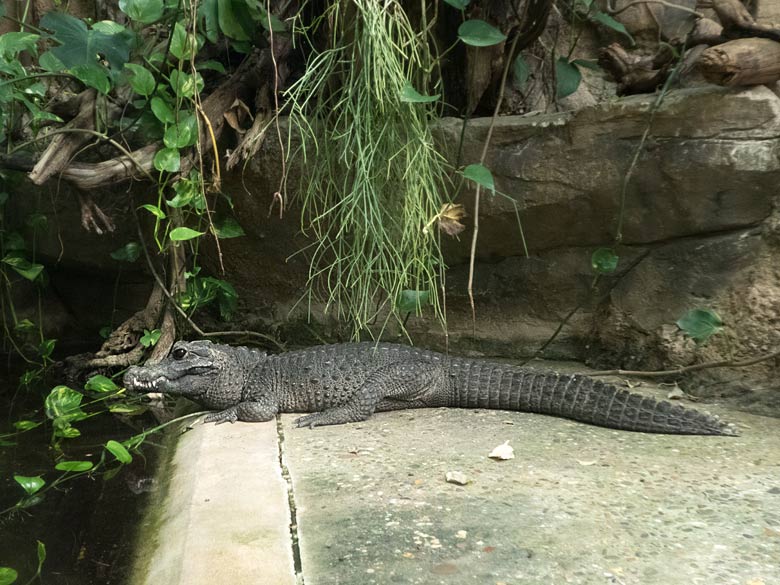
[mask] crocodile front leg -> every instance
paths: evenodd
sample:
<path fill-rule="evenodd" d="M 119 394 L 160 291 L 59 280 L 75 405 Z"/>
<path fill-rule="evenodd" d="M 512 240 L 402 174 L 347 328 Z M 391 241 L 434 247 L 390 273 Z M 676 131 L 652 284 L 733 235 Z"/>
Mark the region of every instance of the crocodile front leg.
<path fill-rule="evenodd" d="M 278 412 L 278 408 L 262 402 L 257 402 L 245 401 L 221 411 L 212 413 L 205 418 L 203 422 L 214 422 L 217 424 L 228 422 L 232 423 L 237 421 L 250 422 L 264 422 L 273 419 Z"/>

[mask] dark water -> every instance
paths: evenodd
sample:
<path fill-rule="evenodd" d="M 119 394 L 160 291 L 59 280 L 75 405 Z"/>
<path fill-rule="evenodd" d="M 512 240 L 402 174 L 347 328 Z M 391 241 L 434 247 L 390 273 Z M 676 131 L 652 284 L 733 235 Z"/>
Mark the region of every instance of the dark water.
<path fill-rule="evenodd" d="M 37 540 L 45 544 L 47 555 L 40 582 L 49 585 L 76 585 L 129 584 L 135 530 L 140 523 L 144 507 L 155 486 L 152 478 L 159 449 L 153 445 L 143 445 L 142 456 L 135 455 L 132 463 L 123 467 L 119 474 L 107 481 L 100 476 L 78 478 L 46 493 L 43 501 L 38 505 L 0 517 L 0 566 L 10 566 L 19 572 L 18 584 L 24 584 L 34 575 L 37 565 Z M 0 448 L 0 509 L 14 505 L 25 493 L 13 478 L 14 474 L 29 476 L 41 475 L 49 483 L 61 474 L 54 467 L 58 453 L 50 447 L 51 427 L 45 425 L 19 435 L 15 446 Z M 62 447 L 67 459 L 98 461 L 104 443 L 110 439 L 123 440 L 138 432 L 112 415 L 101 415 L 75 424 L 83 434 L 80 438 L 62 441 Z M 41 408 L 43 399 L 50 387 L 16 392 L 16 376 L 0 372 L 0 432 L 9 432 L 13 421 L 28 417 L 31 411 Z M 147 419 L 147 427 L 154 423 Z"/>

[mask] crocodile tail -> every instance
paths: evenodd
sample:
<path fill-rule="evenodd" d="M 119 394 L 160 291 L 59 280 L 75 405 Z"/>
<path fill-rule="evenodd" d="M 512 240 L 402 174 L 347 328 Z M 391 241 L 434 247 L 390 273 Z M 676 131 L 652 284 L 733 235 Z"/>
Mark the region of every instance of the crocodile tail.
<path fill-rule="evenodd" d="M 599 380 L 579 375 L 570 375 L 508 367 L 504 365 L 464 361 L 456 366 L 457 373 L 453 377 L 457 380 L 452 407 L 499 409 L 539 413 L 563 417 L 604 427 L 642 432 L 701 435 L 737 435 L 735 428 L 712 415 L 623 390 Z"/>

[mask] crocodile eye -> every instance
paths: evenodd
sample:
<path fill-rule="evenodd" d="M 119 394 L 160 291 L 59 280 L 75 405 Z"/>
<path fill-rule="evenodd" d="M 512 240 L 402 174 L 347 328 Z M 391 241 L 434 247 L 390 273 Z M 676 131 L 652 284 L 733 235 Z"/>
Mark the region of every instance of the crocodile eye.
<path fill-rule="evenodd" d="M 184 358 L 186 354 L 187 353 L 185 349 L 181 348 L 175 348 L 173 352 L 173 358 L 176 360 L 180 360 Z"/>

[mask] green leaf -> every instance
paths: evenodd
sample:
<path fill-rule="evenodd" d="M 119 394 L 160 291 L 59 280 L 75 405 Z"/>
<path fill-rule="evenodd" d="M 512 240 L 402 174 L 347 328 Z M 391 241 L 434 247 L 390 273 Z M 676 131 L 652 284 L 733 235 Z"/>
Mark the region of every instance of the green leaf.
<path fill-rule="evenodd" d="M 617 267 L 619 258 L 611 248 L 599 248 L 593 252 L 591 259 L 591 264 L 592 268 L 596 273 L 607 274 L 614 272 Z"/>
<path fill-rule="evenodd" d="M 396 307 L 399 312 L 406 313 L 414 312 L 419 314 L 421 307 L 429 304 L 430 300 L 430 291 L 408 290 L 402 290 L 396 302 Z"/>
<path fill-rule="evenodd" d="M 271 30 L 275 33 L 283 33 L 287 31 L 287 25 L 279 18 L 273 14 L 268 14 L 264 7 L 259 6 L 259 11 L 260 15 L 259 22 L 262 27 L 267 31 Z M 269 25 L 269 19 L 270 21 L 270 28 Z"/>
<path fill-rule="evenodd" d="M 30 215 L 27 219 L 25 223 L 30 227 L 34 229 L 41 230 L 45 230 L 48 224 L 48 220 L 46 215 L 39 213 L 35 213 Z"/>
<path fill-rule="evenodd" d="M 154 23 L 162 17 L 164 10 L 164 5 L 163 0 L 119 0 L 119 8 L 132 20 L 145 24 Z"/>
<path fill-rule="evenodd" d="M 87 86 L 94 88 L 104 95 L 108 94 L 111 88 L 111 82 L 108 75 L 108 71 L 103 67 L 95 63 L 89 63 L 76 66 L 70 69 L 70 73 Z"/>
<path fill-rule="evenodd" d="M 200 28 L 203 30 L 206 37 L 211 43 L 217 43 L 219 31 L 218 14 L 218 9 L 217 0 L 202 0 L 198 4 L 198 16 L 203 20 L 203 24 Z"/>
<path fill-rule="evenodd" d="M 16 323 L 15 330 L 19 332 L 25 332 L 34 330 L 36 327 L 34 323 L 30 320 L 26 318 Z"/>
<path fill-rule="evenodd" d="M 11 585 L 17 581 L 18 575 L 17 571 L 9 567 L 0 567 L 0 585 Z"/>
<path fill-rule="evenodd" d="M 162 148 L 155 155 L 153 161 L 155 168 L 159 171 L 177 172 L 180 168 L 180 154 L 177 148 Z"/>
<path fill-rule="evenodd" d="M 4 206 L 7 202 L 9 198 L 9 194 L 7 192 L 3 191 L 1 192 L 0 193 L 0 207 Z"/>
<path fill-rule="evenodd" d="M 15 271 L 26 279 L 32 281 L 39 277 L 44 268 L 43 265 L 31 263 L 27 259 L 16 256 L 12 256 L 8 255 L 2 259 L 2 262 L 12 267 Z"/>
<path fill-rule="evenodd" d="M 625 36 L 633 47 L 636 44 L 634 39 L 630 33 L 627 30 L 624 25 L 616 20 L 611 15 L 598 11 L 590 16 L 591 20 L 601 24 Z"/>
<path fill-rule="evenodd" d="M 161 335 L 161 330 L 159 329 L 147 330 L 149 329 L 144 329 L 144 335 L 141 337 L 140 342 L 142 346 L 148 348 L 155 345 L 159 339 Z"/>
<path fill-rule="evenodd" d="M 62 61 L 56 57 L 51 50 L 44 53 L 40 56 L 38 61 L 39 67 L 45 71 L 50 72 L 60 72 L 66 69 L 66 68 Z"/>
<path fill-rule="evenodd" d="M 105 326 L 100 328 L 99 333 L 100 337 L 103 339 L 108 339 L 113 331 L 113 327 L 111 326 Z"/>
<path fill-rule="evenodd" d="M 400 101 L 408 103 L 429 103 L 437 101 L 442 96 L 439 94 L 432 96 L 424 95 L 420 94 L 409 82 L 406 82 L 403 87 L 400 93 Z"/>
<path fill-rule="evenodd" d="M 56 339 L 46 339 L 40 343 L 38 349 L 38 353 L 41 357 L 46 358 L 50 357 L 53 351 L 56 344 Z"/>
<path fill-rule="evenodd" d="M 521 55 L 518 55 L 513 64 L 514 84 L 515 88 L 519 90 L 524 86 L 530 74 L 530 69 L 528 65 Z"/>
<path fill-rule="evenodd" d="M 165 145 L 170 148 L 184 148 L 193 145 L 197 142 L 198 134 L 197 122 L 194 115 L 190 114 L 183 119 L 178 123 L 170 125 L 166 130 L 163 139 Z"/>
<path fill-rule="evenodd" d="M 27 51 L 35 55 L 37 54 L 37 43 L 41 37 L 37 34 L 24 32 L 17 32 L 11 31 L 0 35 L 0 55 L 4 56 L 7 60 L 12 60 L 19 52 Z"/>
<path fill-rule="evenodd" d="M 187 227 L 179 227 L 174 229 L 170 232 L 169 237 L 172 241 L 184 241 L 192 239 L 200 236 L 205 233 L 194 230 Z"/>
<path fill-rule="evenodd" d="M 13 425 L 16 430 L 23 431 L 27 431 L 37 427 L 43 423 L 29 420 L 21 420 L 19 421 L 15 421 Z"/>
<path fill-rule="evenodd" d="M 135 262 L 140 256 L 142 250 L 141 245 L 137 242 L 129 242 L 122 247 L 116 250 L 110 254 L 111 258 L 118 261 Z"/>
<path fill-rule="evenodd" d="M 157 206 L 150 204 L 144 204 L 139 207 L 145 209 L 151 213 L 156 217 L 160 219 L 165 219 L 166 215 L 164 211 Z"/>
<path fill-rule="evenodd" d="M 40 26 L 46 29 L 54 31 L 54 37 L 61 45 L 50 50 L 67 68 L 71 68 L 86 64 L 97 64 L 99 58 L 103 59 L 108 62 L 111 69 L 115 71 L 120 71 L 128 60 L 135 38 L 133 33 L 122 28 L 120 32 L 113 34 L 107 34 L 98 30 L 88 30 L 84 21 L 61 12 L 52 11 L 45 14 L 40 21 Z"/>
<path fill-rule="evenodd" d="M 500 43 L 506 40 L 506 36 L 497 29 L 483 20 L 475 19 L 464 21 L 458 28 L 458 37 L 465 43 L 472 46 L 483 47 L 495 45 Z"/>
<path fill-rule="evenodd" d="M 85 419 L 87 415 L 80 407 L 83 397 L 81 393 L 63 385 L 59 385 L 51 390 L 44 403 L 44 410 L 47 417 L 54 421 L 58 420 L 68 422 Z"/>
<path fill-rule="evenodd" d="M 214 221 L 214 227 L 217 237 L 221 239 L 226 239 L 244 236 L 245 232 L 235 218 L 228 216 L 224 217 L 217 217 Z"/>
<path fill-rule="evenodd" d="M 197 53 L 198 45 L 195 35 L 187 32 L 184 26 L 179 22 L 175 23 L 170 46 L 170 51 L 173 56 L 180 60 L 187 60 Z"/>
<path fill-rule="evenodd" d="M 170 72 L 169 80 L 171 86 L 178 97 L 193 97 L 196 92 L 202 90 L 203 86 L 203 81 L 201 76 L 197 72 L 194 76 L 182 71 L 174 70 Z"/>
<path fill-rule="evenodd" d="M 144 67 L 140 65 L 132 63 L 125 64 L 125 69 L 129 70 L 132 74 L 129 80 L 130 85 L 134 92 L 140 95 L 147 97 L 155 90 L 155 81 L 154 77 L 150 71 Z"/>
<path fill-rule="evenodd" d="M 128 464 L 132 461 L 132 457 L 128 450 L 120 443 L 114 440 L 110 440 L 105 444 L 105 448 L 119 461 L 124 464 Z"/>
<path fill-rule="evenodd" d="M 462 10 L 464 10 L 468 5 L 470 1 L 471 0 L 444 0 L 445 2 L 446 3 L 452 6 L 457 9 Z"/>
<path fill-rule="evenodd" d="M 722 330 L 724 324 L 720 316 L 714 311 L 710 309 L 694 309 L 689 311 L 676 322 L 677 326 L 687 335 L 694 340 L 697 344 L 706 342 L 712 335 L 717 333 Z"/>
<path fill-rule="evenodd" d="M 243 41 L 250 40 L 249 36 L 242 26 L 234 11 L 234 6 L 232 0 L 217 0 L 217 10 L 219 27 L 223 34 L 228 37 L 236 40 Z"/>
<path fill-rule="evenodd" d="M 170 106 L 160 97 L 157 96 L 152 99 L 150 105 L 155 117 L 163 123 L 173 123 L 176 121 L 176 117 Z"/>
<path fill-rule="evenodd" d="M 103 375 L 96 375 L 89 378 L 84 387 L 88 390 L 99 392 L 112 392 L 118 390 L 119 388 L 111 379 Z"/>
<path fill-rule="evenodd" d="M 70 461 L 62 461 L 55 465 L 55 469 L 60 471 L 77 472 L 81 472 L 86 471 L 92 469 L 93 465 L 91 461 L 79 461 L 74 460 Z"/>
<path fill-rule="evenodd" d="M 46 559 L 46 550 L 45 545 L 42 541 L 37 541 L 37 549 L 38 567 L 38 571 L 39 575 L 42 566 Z"/>
<path fill-rule="evenodd" d="M 29 476 L 13 475 L 14 479 L 25 491 L 29 495 L 33 495 L 41 489 L 45 484 L 45 480 L 39 476 L 35 476 L 33 477 Z"/>
<path fill-rule="evenodd" d="M 146 407 L 141 405 L 135 404 L 117 403 L 119 404 L 112 404 L 109 408 L 109 412 L 116 414 L 123 414 L 131 416 L 138 415 L 143 413 L 147 411 Z"/>
<path fill-rule="evenodd" d="M 203 70 L 212 70 L 221 73 L 225 73 L 226 71 L 224 65 L 218 61 L 212 60 L 207 60 L 196 64 L 196 70 L 200 71 Z"/>
<path fill-rule="evenodd" d="M 495 190 L 494 178 L 490 170 L 481 164 L 470 164 L 464 169 L 463 173 L 464 177 L 471 180 L 480 185 L 494 192 Z"/>
<path fill-rule="evenodd" d="M 570 62 L 564 57 L 559 57 L 556 63 L 556 79 L 557 83 L 556 92 L 556 97 L 560 99 L 564 98 L 574 93 L 578 88 L 581 81 L 581 74 L 578 68 L 574 63 Z"/>

